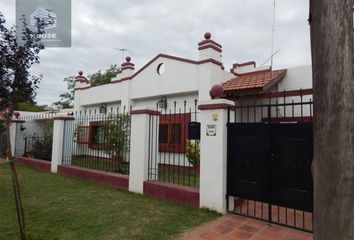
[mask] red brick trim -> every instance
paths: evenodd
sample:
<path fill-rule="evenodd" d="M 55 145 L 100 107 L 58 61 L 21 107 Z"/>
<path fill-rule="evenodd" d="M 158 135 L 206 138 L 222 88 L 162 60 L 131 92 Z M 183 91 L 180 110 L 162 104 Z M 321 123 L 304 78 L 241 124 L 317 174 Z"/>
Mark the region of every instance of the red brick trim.
<path fill-rule="evenodd" d="M 17 162 L 23 165 L 31 167 L 42 170 L 49 172 L 51 172 L 51 162 L 49 161 L 35 159 L 31 158 L 23 157 L 16 157 Z"/>
<path fill-rule="evenodd" d="M 129 62 L 124 62 L 126 63 L 121 64 L 122 67 L 127 66 L 136 66 L 134 64 Z"/>
<path fill-rule="evenodd" d="M 84 87 L 80 88 L 75 88 L 74 91 L 79 90 L 83 90 L 88 89 L 92 87 L 95 87 L 91 85 L 91 86 Z"/>
<path fill-rule="evenodd" d="M 78 79 L 73 82 L 77 83 L 75 82 L 85 83 L 89 83 L 89 81 L 87 80 Z"/>
<path fill-rule="evenodd" d="M 137 110 L 134 110 L 130 111 L 130 115 L 145 114 L 154 115 L 158 115 L 162 114 L 158 111 L 146 109 L 141 109 Z"/>
<path fill-rule="evenodd" d="M 129 184 L 129 176 L 127 175 L 120 174 L 116 173 L 112 173 L 100 171 L 89 169 L 73 166 L 63 165 L 59 165 L 58 168 L 58 174 L 71 177 L 74 177 L 91 181 L 102 184 L 111 186 L 115 188 L 126 189 L 127 191 Z"/>
<path fill-rule="evenodd" d="M 223 67 L 222 63 L 216 60 L 212 59 L 207 59 L 205 60 L 199 61 L 198 64 L 211 63 L 213 63 L 220 66 L 221 67 Z"/>
<path fill-rule="evenodd" d="M 197 64 L 202 64 L 207 62 L 211 62 L 216 64 L 222 66 L 222 63 L 217 61 L 213 59 L 209 59 L 201 61 L 197 61 L 184 58 L 174 56 L 165 54 L 159 54 L 151 60 L 130 77 L 131 78 L 133 78 L 141 72 L 155 61 L 159 58 L 165 58 L 174 60 L 184 62 L 199 65 Z"/>
<path fill-rule="evenodd" d="M 246 66 L 250 65 L 254 65 L 252 66 L 256 67 L 256 62 L 254 61 L 248 61 L 250 62 L 240 63 L 236 63 L 232 65 L 233 67 L 233 68 Z"/>
<path fill-rule="evenodd" d="M 172 201 L 189 205 L 194 207 L 199 208 L 199 190 L 195 188 L 178 185 L 174 184 L 166 183 L 155 181 L 145 181 L 143 187 L 144 194 L 148 196 Z"/>
<path fill-rule="evenodd" d="M 111 85 L 113 83 L 119 83 L 125 81 L 130 80 L 133 78 L 131 77 L 127 77 L 117 80 L 111 81 Z"/>
<path fill-rule="evenodd" d="M 222 63 L 216 60 L 210 58 L 210 59 L 203 60 L 201 61 L 197 61 L 178 57 L 165 54 L 159 54 L 156 56 L 141 68 L 132 75 L 132 76 L 124 78 L 117 80 L 111 82 L 111 84 L 118 83 L 123 82 L 121 81 L 131 80 L 141 72 L 154 62 L 159 58 L 165 58 L 174 60 L 188 63 L 197 65 L 207 63 L 211 63 L 221 66 L 219 67 L 223 67 Z M 91 87 L 96 87 L 94 86 L 88 86 L 90 87 L 77 88 L 73 90 L 82 90 L 87 89 Z"/>
<path fill-rule="evenodd" d="M 53 120 L 75 120 L 75 118 L 73 117 L 67 117 L 61 116 L 63 117 L 57 116 L 59 117 L 53 117 Z"/>
<path fill-rule="evenodd" d="M 208 45 L 204 45 L 199 47 L 198 50 L 201 50 L 211 48 L 221 53 L 222 51 L 223 50 L 213 45 L 209 44 Z"/>
<path fill-rule="evenodd" d="M 206 110 L 223 109 L 227 109 L 229 107 L 233 106 L 233 105 L 225 103 L 217 103 L 213 104 L 207 104 L 199 105 L 198 108 L 200 110 Z"/>
<path fill-rule="evenodd" d="M 120 68 L 123 70 L 130 69 L 134 70 L 135 68 L 131 66 L 127 66 Z"/>
<path fill-rule="evenodd" d="M 198 43 L 198 47 L 199 46 L 210 43 L 215 45 L 219 47 L 219 48 L 223 48 L 221 47 L 223 46 L 218 43 L 212 40 L 208 39 L 206 40 L 204 40 Z"/>

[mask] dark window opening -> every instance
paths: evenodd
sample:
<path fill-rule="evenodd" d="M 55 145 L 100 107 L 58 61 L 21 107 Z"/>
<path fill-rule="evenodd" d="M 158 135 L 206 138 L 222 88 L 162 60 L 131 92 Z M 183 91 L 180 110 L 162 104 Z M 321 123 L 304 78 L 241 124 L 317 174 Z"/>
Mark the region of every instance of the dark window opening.
<path fill-rule="evenodd" d="M 185 114 L 168 114 L 160 116 L 159 133 L 159 152 L 172 152 L 185 153 L 186 149 L 186 144 L 188 133 L 188 124 L 191 118 L 191 113 Z"/>

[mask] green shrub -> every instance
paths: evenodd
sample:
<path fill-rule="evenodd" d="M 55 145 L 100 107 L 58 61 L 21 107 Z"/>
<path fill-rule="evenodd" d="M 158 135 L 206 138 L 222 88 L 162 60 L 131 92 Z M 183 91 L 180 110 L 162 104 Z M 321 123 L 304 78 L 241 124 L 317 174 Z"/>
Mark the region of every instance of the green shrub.
<path fill-rule="evenodd" d="M 186 149 L 186 156 L 190 164 L 191 164 L 194 166 L 199 166 L 200 164 L 200 140 L 187 140 Z"/>

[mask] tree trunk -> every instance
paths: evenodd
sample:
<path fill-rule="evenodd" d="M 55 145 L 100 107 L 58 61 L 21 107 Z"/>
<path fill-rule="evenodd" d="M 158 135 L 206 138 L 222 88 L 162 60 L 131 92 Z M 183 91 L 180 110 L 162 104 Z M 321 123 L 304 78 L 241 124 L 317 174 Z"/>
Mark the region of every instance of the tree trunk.
<path fill-rule="evenodd" d="M 26 239 L 25 230 L 25 223 L 24 212 L 22 202 L 21 195 L 16 167 L 11 149 L 10 132 L 10 125 L 11 121 L 10 120 L 6 122 L 7 134 L 7 161 L 9 161 L 12 177 L 13 188 L 16 207 L 18 220 L 21 237 L 22 240 Z"/>
<path fill-rule="evenodd" d="M 310 18 L 313 73 L 314 101 L 314 228 L 314 240 L 354 240 L 354 109 L 353 36 L 353 27 L 352 12 L 353 0 L 312 0 Z"/>

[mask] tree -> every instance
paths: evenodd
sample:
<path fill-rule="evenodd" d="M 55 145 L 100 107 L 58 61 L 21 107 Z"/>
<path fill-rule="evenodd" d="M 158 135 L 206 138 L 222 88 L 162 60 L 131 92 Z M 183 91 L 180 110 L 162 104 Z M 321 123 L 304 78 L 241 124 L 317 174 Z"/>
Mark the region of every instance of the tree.
<path fill-rule="evenodd" d="M 64 82 L 66 82 L 68 91 L 67 92 L 60 95 L 59 94 L 60 100 L 52 104 L 56 107 L 59 108 L 71 108 L 73 107 L 74 99 L 75 77 L 71 76 L 69 77 L 64 78 Z M 97 86 L 107 84 L 111 82 L 111 79 L 115 77 L 117 73 L 118 69 L 117 70 L 117 65 L 111 65 L 110 67 L 103 72 L 100 70 L 97 72 L 93 74 L 88 76 L 90 82 L 93 86 Z"/>
<path fill-rule="evenodd" d="M 354 239 L 354 134 L 354 75 L 353 70 L 354 62 L 353 37 L 352 0 L 311 0 L 310 15 L 313 72 L 314 102 L 314 204 L 314 240 L 345 240 Z"/>
<path fill-rule="evenodd" d="M 93 86 L 97 86 L 110 83 L 112 78 L 114 78 L 116 75 L 118 70 L 117 65 L 111 65 L 109 68 L 104 71 L 104 73 L 103 74 L 101 70 L 93 74 L 88 76 L 90 82 Z"/>
<path fill-rule="evenodd" d="M 112 115 L 108 117 L 102 121 L 102 125 L 100 126 L 98 134 L 103 140 L 103 150 L 112 160 L 118 167 L 118 172 L 123 172 L 121 168 L 121 163 L 123 162 L 125 153 L 129 151 L 130 135 L 130 116 L 127 114 L 118 114 L 116 115 Z"/>
<path fill-rule="evenodd" d="M 60 100 L 52 104 L 56 107 L 61 109 L 64 108 L 72 108 L 73 106 L 74 99 L 75 77 L 73 76 L 71 76 L 69 77 L 64 78 L 64 82 L 68 83 L 67 84 L 67 86 L 68 92 L 67 92 L 60 95 L 59 94 Z"/>
<path fill-rule="evenodd" d="M 37 112 L 42 112 L 47 110 L 48 106 L 46 105 L 38 105 L 35 103 L 21 102 L 19 103 L 18 103 L 16 108 L 15 109 L 15 110 L 20 111 Z"/>
<path fill-rule="evenodd" d="M 22 240 L 26 238 L 25 233 L 25 221 L 15 163 L 11 150 L 10 134 L 9 130 L 14 111 L 20 102 L 33 103 L 33 99 L 35 95 L 35 91 L 40 80 L 40 77 L 31 75 L 28 69 L 34 64 L 39 63 L 39 52 L 45 47 L 41 42 L 40 35 L 44 33 L 44 27 L 52 21 L 45 19 L 37 19 L 37 31 L 35 32 L 29 28 L 24 15 L 22 18 L 23 26 L 22 31 L 22 39 L 17 39 L 15 26 L 8 28 L 5 25 L 5 18 L 0 11 L 0 125 L 5 126 L 7 133 L 7 158 L 9 162 L 11 170 L 16 204 L 18 218 L 21 236 Z"/>

